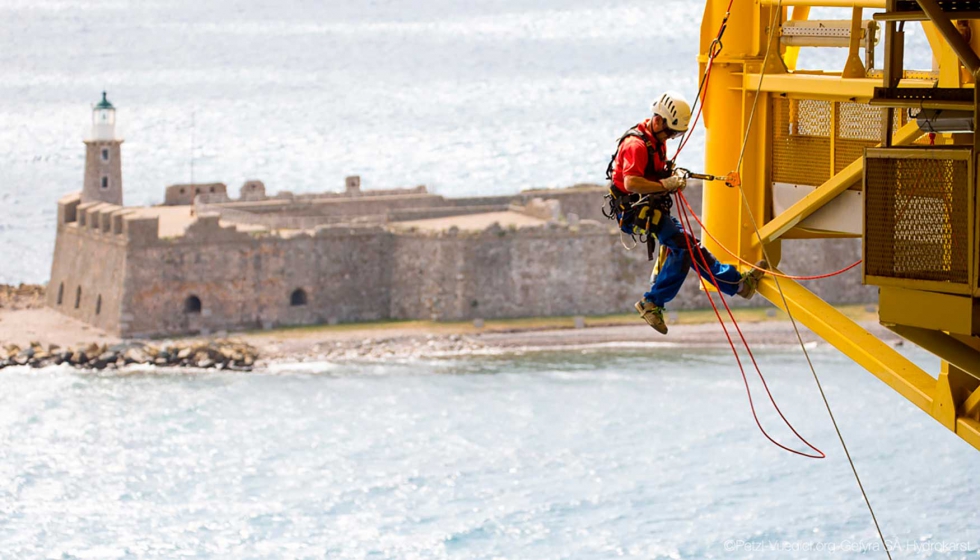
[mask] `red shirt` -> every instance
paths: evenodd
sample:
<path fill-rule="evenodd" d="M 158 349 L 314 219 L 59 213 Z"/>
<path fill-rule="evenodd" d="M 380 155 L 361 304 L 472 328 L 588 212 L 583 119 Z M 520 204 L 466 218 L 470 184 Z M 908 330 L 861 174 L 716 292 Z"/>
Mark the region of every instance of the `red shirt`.
<path fill-rule="evenodd" d="M 644 177 L 649 158 L 646 144 L 640 139 L 632 136 L 627 138 L 622 142 L 616 157 L 613 173 L 613 184 L 623 192 L 629 192 L 625 187 L 625 176 L 633 176 Z M 646 140 L 659 147 L 660 157 L 655 159 L 653 173 L 659 173 L 666 170 L 666 143 L 657 143 L 647 127 L 647 123 L 643 122 L 636 127 L 644 136 Z M 645 177 L 652 180 L 660 180 L 655 176 Z"/>

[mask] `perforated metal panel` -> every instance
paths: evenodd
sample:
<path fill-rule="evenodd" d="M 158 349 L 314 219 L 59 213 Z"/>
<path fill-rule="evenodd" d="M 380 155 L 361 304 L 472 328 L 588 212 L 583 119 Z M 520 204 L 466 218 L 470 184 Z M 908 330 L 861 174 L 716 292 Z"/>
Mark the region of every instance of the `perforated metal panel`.
<path fill-rule="evenodd" d="M 831 103 L 826 101 L 804 100 L 795 100 L 778 98 L 773 100 L 773 145 L 772 174 L 774 182 L 808 185 L 819 185 L 830 178 L 830 153 Z"/>
<path fill-rule="evenodd" d="M 773 157 L 772 176 L 774 182 L 817 186 L 822 184 L 832 176 L 863 156 L 865 148 L 874 147 L 880 143 L 882 109 L 864 104 L 777 98 L 772 101 L 773 145 Z M 906 119 L 903 111 L 895 111 L 895 130 L 905 124 Z"/>
<path fill-rule="evenodd" d="M 972 251 L 973 224 L 972 168 L 969 149 L 869 149 L 865 163 L 865 275 L 867 283 L 882 284 L 874 278 L 914 280 L 958 285 L 952 292 L 969 291 L 971 284 L 970 255 Z"/>
<path fill-rule="evenodd" d="M 846 102 L 838 104 L 837 135 L 834 158 L 835 164 L 834 174 L 838 173 L 855 161 L 863 157 L 865 149 L 873 147 L 880 143 L 883 112 L 881 108 L 874 107 L 864 104 Z M 903 123 L 904 111 L 896 111 L 894 126 L 896 131 Z"/>

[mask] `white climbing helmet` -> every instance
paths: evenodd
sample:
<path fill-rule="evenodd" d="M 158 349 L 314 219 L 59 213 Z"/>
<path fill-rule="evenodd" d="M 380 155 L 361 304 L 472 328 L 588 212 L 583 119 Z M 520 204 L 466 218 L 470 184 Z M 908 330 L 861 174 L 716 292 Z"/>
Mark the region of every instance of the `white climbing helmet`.
<path fill-rule="evenodd" d="M 667 127 L 673 131 L 682 132 L 687 132 L 692 115 L 691 107 L 681 94 L 671 91 L 667 91 L 660 98 L 653 102 L 651 107 L 653 114 L 663 118 Z"/>

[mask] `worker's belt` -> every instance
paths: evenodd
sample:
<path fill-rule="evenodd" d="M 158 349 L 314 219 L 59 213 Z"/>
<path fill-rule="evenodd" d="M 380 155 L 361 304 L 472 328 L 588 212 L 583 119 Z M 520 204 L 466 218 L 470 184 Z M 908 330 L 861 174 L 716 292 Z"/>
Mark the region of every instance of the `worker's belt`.
<path fill-rule="evenodd" d="M 636 194 L 623 192 L 614 185 L 610 183 L 609 191 L 605 197 L 606 203 L 603 209 L 603 214 L 609 219 L 616 220 L 622 232 L 632 236 L 639 243 L 646 243 L 648 250 L 648 260 L 653 260 L 655 251 L 656 234 L 659 232 L 662 221 L 669 214 L 672 203 L 669 196 L 665 195 L 653 196 L 641 196 Z"/>

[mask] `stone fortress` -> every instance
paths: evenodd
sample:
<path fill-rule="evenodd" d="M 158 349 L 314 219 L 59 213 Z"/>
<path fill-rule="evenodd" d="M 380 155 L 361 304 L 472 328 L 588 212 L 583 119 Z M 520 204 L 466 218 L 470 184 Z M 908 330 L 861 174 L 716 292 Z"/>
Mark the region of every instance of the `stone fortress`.
<path fill-rule="evenodd" d="M 406 189 L 362 190 L 359 177 L 347 177 L 344 192 L 315 194 L 268 193 L 262 181 L 247 181 L 233 199 L 223 183 L 167 186 L 162 206 L 124 207 L 120 140 L 115 133 L 115 109 L 104 96 L 93 109 L 93 125 L 87 140 L 83 189 L 58 200 L 57 235 L 46 304 L 60 312 L 123 337 L 161 336 L 340 322 L 413 319 L 466 320 L 529 316 L 599 315 L 629 312 L 648 284 L 649 269 L 644 246 L 625 252 L 615 226 L 600 215 L 605 187 L 587 184 L 565 189 L 529 190 L 510 196 L 449 198 L 429 193 L 424 186 Z M 860 258 L 859 240 L 841 240 L 832 255 L 784 251 L 783 268 L 796 273 L 829 272 Z M 836 303 L 866 302 L 875 296 L 860 284 L 860 271 L 823 282 L 816 292 Z M 692 278 L 670 310 L 708 306 Z M 689 198 L 699 200 L 699 189 L 688 189 Z"/>

